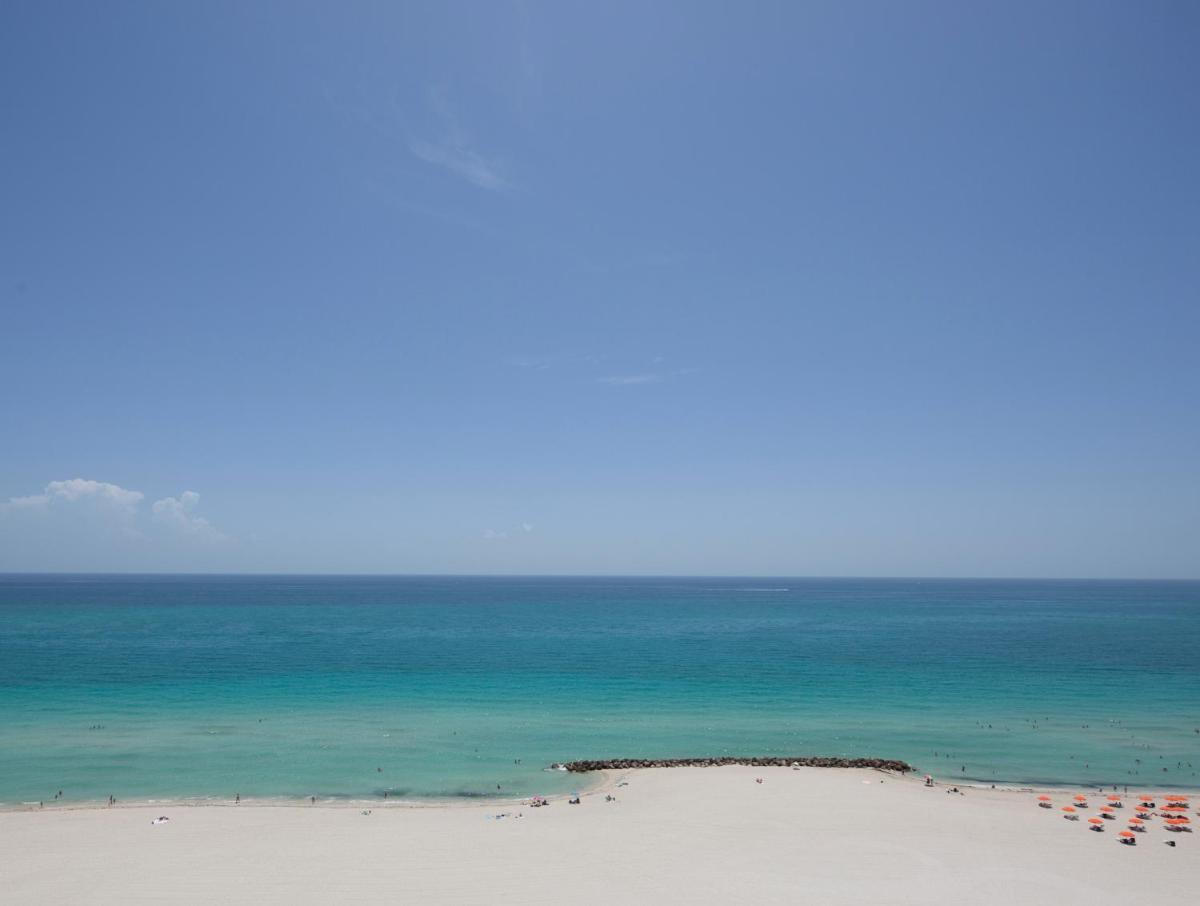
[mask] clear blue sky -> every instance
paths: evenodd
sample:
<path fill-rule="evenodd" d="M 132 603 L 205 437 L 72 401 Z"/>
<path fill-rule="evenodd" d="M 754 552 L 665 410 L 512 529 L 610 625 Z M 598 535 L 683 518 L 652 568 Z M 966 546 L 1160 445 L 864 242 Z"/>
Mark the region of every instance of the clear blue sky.
<path fill-rule="evenodd" d="M 1200 571 L 1200 6 L 1190 2 L 628 3 L 6 3 L 0 6 L 0 502 L 0 570 L 160 570 L 1197 577 Z"/>

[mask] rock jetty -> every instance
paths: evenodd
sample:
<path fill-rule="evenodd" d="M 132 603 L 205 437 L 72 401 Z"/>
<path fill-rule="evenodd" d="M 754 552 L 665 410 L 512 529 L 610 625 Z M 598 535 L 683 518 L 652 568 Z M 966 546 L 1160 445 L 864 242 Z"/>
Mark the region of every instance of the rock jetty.
<path fill-rule="evenodd" d="M 553 769 L 577 773 L 605 770 L 620 770 L 640 768 L 711 767 L 734 765 L 764 767 L 789 767 L 793 766 L 835 768 L 870 768 L 901 773 L 911 772 L 915 769 L 904 761 L 885 759 L 799 756 L 789 757 L 748 757 L 728 756 L 720 757 L 661 759 L 625 759 L 581 760 L 552 765 Z"/>

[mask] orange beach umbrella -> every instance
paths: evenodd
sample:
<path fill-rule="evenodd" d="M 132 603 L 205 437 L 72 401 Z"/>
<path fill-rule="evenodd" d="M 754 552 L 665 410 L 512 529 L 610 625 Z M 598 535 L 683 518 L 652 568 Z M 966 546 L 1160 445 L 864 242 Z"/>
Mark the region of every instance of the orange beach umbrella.
<path fill-rule="evenodd" d="M 1163 797 L 1166 800 L 1172 802 L 1187 802 L 1189 797 L 1181 795 L 1168 795 Z"/>
<path fill-rule="evenodd" d="M 1141 795 L 1138 797 L 1140 801 L 1147 802 L 1154 801 L 1155 797 L 1151 795 Z"/>
<path fill-rule="evenodd" d="M 1124 837 L 1128 837 L 1130 838 L 1135 836 L 1133 832 L 1129 831 L 1123 831 L 1119 833 L 1119 836 Z"/>
<path fill-rule="evenodd" d="M 1106 798 L 1111 802 L 1117 802 L 1121 801 L 1122 796 L 1116 795 L 1110 795 Z"/>
<path fill-rule="evenodd" d="M 1106 813 L 1112 812 L 1114 811 L 1113 807 L 1109 806 L 1102 806 L 1100 810 L 1101 812 Z"/>
<path fill-rule="evenodd" d="M 1072 813 L 1076 812 L 1076 808 L 1072 806 L 1064 806 L 1061 810 L 1068 813 Z"/>
<path fill-rule="evenodd" d="M 1102 818 L 1097 817 L 1092 818 L 1088 819 L 1089 823 L 1097 825 L 1101 825 L 1104 823 Z"/>
<path fill-rule="evenodd" d="M 1073 797 L 1076 802 L 1086 802 L 1087 797 L 1083 795 L 1077 795 Z"/>
<path fill-rule="evenodd" d="M 1048 802 L 1051 801 L 1051 797 L 1047 795 L 1041 795 L 1036 798 L 1040 801 L 1044 801 Z"/>
<path fill-rule="evenodd" d="M 1135 817 L 1129 819 L 1129 824 L 1135 826 L 1140 826 L 1145 824 L 1144 820 L 1140 818 Z"/>

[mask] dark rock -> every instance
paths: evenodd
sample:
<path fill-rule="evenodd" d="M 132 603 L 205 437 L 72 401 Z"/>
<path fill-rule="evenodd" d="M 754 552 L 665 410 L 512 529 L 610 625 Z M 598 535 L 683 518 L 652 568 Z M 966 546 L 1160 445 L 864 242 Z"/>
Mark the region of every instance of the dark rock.
<path fill-rule="evenodd" d="M 721 757 L 658 759 L 622 759 L 584 760 L 569 762 L 561 764 L 567 771 L 578 773 L 605 770 L 616 770 L 648 768 L 705 767 L 732 765 L 746 765 L 760 767 L 786 767 L 794 765 L 809 767 L 852 768 L 869 768 L 902 773 L 912 772 L 914 768 L 903 761 L 873 758 L 850 758 L 810 756 L 775 757 L 755 757 L 723 756 Z"/>

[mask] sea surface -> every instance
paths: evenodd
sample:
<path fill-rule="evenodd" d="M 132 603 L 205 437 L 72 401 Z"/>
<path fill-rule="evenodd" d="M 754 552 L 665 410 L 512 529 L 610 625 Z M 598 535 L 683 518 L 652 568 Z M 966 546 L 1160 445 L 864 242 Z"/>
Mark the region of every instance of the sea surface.
<path fill-rule="evenodd" d="M 582 777 L 544 770 L 550 763 L 580 758 L 734 755 L 832 755 L 900 758 L 942 779 L 989 783 L 1127 785 L 1133 790 L 1200 786 L 1200 582 L 1172 582 L 605 578 L 13 576 L 0 576 L 0 803 L 105 800 L 258 797 L 471 797 L 566 793 L 587 783 Z"/>

